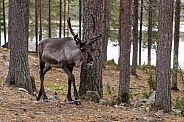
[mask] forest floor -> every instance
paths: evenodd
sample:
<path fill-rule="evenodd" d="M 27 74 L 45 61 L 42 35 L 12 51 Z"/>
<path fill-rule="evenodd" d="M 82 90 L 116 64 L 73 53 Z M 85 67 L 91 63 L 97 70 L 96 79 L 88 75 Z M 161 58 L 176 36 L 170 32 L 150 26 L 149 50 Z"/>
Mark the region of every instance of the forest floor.
<path fill-rule="evenodd" d="M 113 103 L 118 91 L 119 77 L 119 72 L 116 67 L 111 67 L 109 66 L 103 70 L 104 101 L 105 100 L 107 104 L 102 104 L 88 100 L 81 99 L 82 105 L 77 106 L 74 104 L 66 104 L 65 100 L 67 89 L 67 77 L 65 73 L 60 69 L 53 69 L 46 74 L 45 79 L 45 84 L 47 96 L 49 97 L 53 96 L 55 90 L 60 100 L 51 100 L 48 102 L 43 102 L 41 101 L 37 102 L 35 96 L 32 96 L 25 91 L 21 89 L 12 87 L 6 87 L 2 85 L 0 87 L 0 122 L 64 122 L 93 122 L 110 122 L 114 121 L 125 122 L 130 122 L 134 121 L 139 122 L 153 122 L 158 121 L 163 122 L 184 122 L 184 117 L 183 117 L 172 112 L 169 114 L 163 113 L 162 110 L 157 111 L 141 109 L 141 107 L 135 108 L 134 106 L 137 101 L 143 98 L 145 93 L 149 93 L 148 80 L 148 76 L 145 72 L 141 70 L 137 70 L 138 77 L 132 76 L 131 75 L 130 88 L 132 95 L 130 102 L 131 105 L 123 109 L 119 107 Z M 8 72 L 9 52 L 7 49 L 0 48 L 0 77 L 1 85 L 5 80 Z M 35 78 L 37 90 L 39 87 L 39 73 L 38 58 L 35 54 L 30 54 L 29 57 L 30 70 L 31 74 Z M 174 104 L 177 97 L 183 97 L 181 92 L 176 92 L 172 91 L 172 105 L 174 108 Z M 76 77 L 77 86 L 79 86 L 80 68 L 74 68 L 74 74 Z M 181 84 L 181 80 L 179 80 L 179 87 L 180 91 L 184 90 L 183 86 Z"/>

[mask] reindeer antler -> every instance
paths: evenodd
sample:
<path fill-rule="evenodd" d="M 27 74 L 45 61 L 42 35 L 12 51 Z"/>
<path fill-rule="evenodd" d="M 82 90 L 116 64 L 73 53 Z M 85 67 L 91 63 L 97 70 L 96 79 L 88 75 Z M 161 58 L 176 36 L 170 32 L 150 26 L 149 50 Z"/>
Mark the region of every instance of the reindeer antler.
<path fill-rule="evenodd" d="M 91 14 L 93 23 L 93 34 L 95 30 L 95 20 L 93 14 Z"/>
<path fill-rule="evenodd" d="M 92 19 L 93 23 L 93 34 L 95 31 L 95 20 L 93 14 L 91 14 Z M 101 33 L 99 36 L 96 36 L 91 39 L 92 42 L 96 41 L 101 37 Z"/>
<path fill-rule="evenodd" d="M 94 42 L 92 41 L 97 41 L 102 35 L 100 33 L 100 35 L 92 38 L 91 41 Z"/>
<path fill-rule="evenodd" d="M 81 41 L 78 37 L 78 34 L 75 35 L 75 34 L 71 26 L 71 20 L 70 16 L 68 20 L 67 20 L 70 31 L 73 36 L 73 37 L 77 44 L 80 43 L 81 43 Z"/>

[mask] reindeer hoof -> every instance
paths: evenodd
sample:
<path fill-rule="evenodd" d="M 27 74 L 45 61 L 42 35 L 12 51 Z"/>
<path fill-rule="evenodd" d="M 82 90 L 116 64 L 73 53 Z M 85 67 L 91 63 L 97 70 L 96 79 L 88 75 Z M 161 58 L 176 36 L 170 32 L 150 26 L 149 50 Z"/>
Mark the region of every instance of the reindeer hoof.
<path fill-rule="evenodd" d="M 47 99 L 43 99 L 43 102 L 49 102 L 49 100 Z"/>
<path fill-rule="evenodd" d="M 81 103 L 80 99 L 76 100 L 73 102 L 77 105 L 81 105 Z"/>
<path fill-rule="evenodd" d="M 36 96 L 36 100 L 39 101 L 40 99 L 40 97 Z"/>
<path fill-rule="evenodd" d="M 66 97 L 66 100 L 65 100 L 67 104 L 74 104 L 74 101 L 70 100 L 69 101 Z"/>

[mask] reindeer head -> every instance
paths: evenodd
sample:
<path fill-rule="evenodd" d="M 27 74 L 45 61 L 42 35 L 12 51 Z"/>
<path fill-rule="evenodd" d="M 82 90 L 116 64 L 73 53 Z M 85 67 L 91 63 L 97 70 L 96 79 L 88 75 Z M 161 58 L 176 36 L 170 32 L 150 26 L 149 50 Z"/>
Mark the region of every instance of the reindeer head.
<path fill-rule="evenodd" d="M 93 38 L 87 41 L 85 41 L 83 42 L 79 37 L 78 39 L 78 34 L 75 35 L 71 26 L 70 17 L 69 20 L 67 20 L 70 31 L 73 36 L 74 40 L 76 41 L 76 45 L 78 46 L 82 53 L 82 54 L 84 57 L 87 65 L 93 65 L 94 59 L 92 55 L 94 49 L 93 46 L 94 42 L 98 40 L 101 36 L 101 33 L 100 35 Z M 94 20 L 93 16 L 92 17 Z"/>

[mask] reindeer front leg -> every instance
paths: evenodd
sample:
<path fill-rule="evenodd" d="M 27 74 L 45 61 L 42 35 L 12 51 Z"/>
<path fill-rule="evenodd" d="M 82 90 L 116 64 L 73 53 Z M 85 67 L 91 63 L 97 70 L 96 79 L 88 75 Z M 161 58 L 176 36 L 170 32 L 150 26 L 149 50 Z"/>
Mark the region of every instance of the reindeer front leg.
<path fill-rule="evenodd" d="M 75 103 L 76 105 L 80 105 L 81 104 L 78 93 L 76 87 L 75 82 L 75 78 L 73 74 L 72 75 L 74 65 L 66 65 L 68 66 L 63 66 L 62 68 L 68 76 L 68 87 L 67 100 L 68 100 L 67 103 L 73 103 L 71 96 L 71 83 L 73 83 L 74 91 Z"/>

